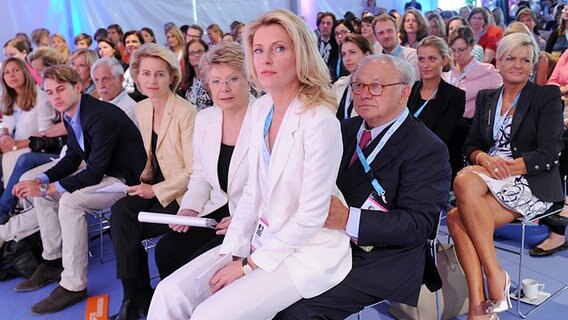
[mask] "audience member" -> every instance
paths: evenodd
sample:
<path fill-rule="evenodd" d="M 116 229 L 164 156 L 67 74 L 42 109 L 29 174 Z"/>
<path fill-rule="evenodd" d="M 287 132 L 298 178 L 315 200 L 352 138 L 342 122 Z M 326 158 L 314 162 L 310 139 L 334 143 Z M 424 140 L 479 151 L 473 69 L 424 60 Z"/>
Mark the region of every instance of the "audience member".
<path fill-rule="evenodd" d="M 350 22 L 343 19 L 338 19 L 332 29 L 332 33 L 334 36 L 335 42 L 339 47 L 343 44 L 343 39 L 345 36 L 354 32 L 353 28 Z M 332 83 L 336 81 L 339 77 L 345 76 L 349 74 L 342 62 L 342 57 L 340 52 L 337 53 L 339 54 L 330 56 L 328 67 L 331 72 L 331 79 Z"/>
<path fill-rule="evenodd" d="M 60 34 L 56 33 L 55 33 L 50 36 L 49 46 L 56 50 L 60 52 L 65 62 L 67 62 L 69 58 L 70 52 L 66 39 Z"/>
<path fill-rule="evenodd" d="M 516 21 L 520 22 L 527 26 L 527 27 L 535 39 L 539 47 L 539 50 L 544 50 L 546 46 L 546 40 L 539 35 L 538 32 L 537 21 L 535 13 L 528 8 L 524 8 L 519 10 L 516 17 Z"/>
<path fill-rule="evenodd" d="M 141 33 L 135 30 L 130 30 L 125 33 L 123 37 L 123 43 L 125 44 L 127 55 L 132 56 L 135 51 L 139 49 L 141 45 L 145 43 L 145 41 Z M 137 89 L 130 73 L 130 69 L 128 67 L 124 72 L 124 79 L 123 86 L 129 95 L 135 99 L 133 100 L 140 101 L 145 98 Z"/>
<path fill-rule="evenodd" d="M 39 85 L 41 85 L 41 76 L 26 59 L 28 55 L 31 51 L 31 47 L 27 46 L 27 45 L 24 41 L 16 39 L 12 39 L 5 43 L 3 50 L 4 56 L 6 58 L 14 57 L 19 58 L 25 62 L 26 67 L 30 73 L 35 82 Z"/>
<path fill-rule="evenodd" d="M 410 115 L 406 105 L 415 78 L 413 66 L 401 58 L 380 54 L 364 57 L 353 77 L 352 85 L 355 109 L 360 116 L 342 122 L 343 152 L 337 185 L 345 198 L 346 203 L 333 196 L 329 215 L 324 226 L 346 232 L 351 238 L 353 268 L 340 284 L 315 298 L 302 300 L 283 311 L 277 319 L 343 319 L 369 305 L 384 299 L 416 306 L 422 283 L 435 284 L 431 289 L 438 289 L 441 285 L 435 266 L 427 248 L 427 240 L 436 230 L 440 212 L 445 206 L 450 188 L 450 169 L 447 149 L 441 141 L 423 124 Z"/>
<path fill-rule="evenodd" d="M 92 44 L 92 37 L 89 35 L 85 33 L 81 33 L 74 37 L 75 50 L 76 49 L 90 49 L 90 48 Z"/>
<path fill-rule="evenodd" d="M 184 37 L 180 30 L 175 25 L 168 28 L 165 33 L 167 41 L 167 46 L 176 56 L 179 63 L 181 67 L 181 71 L 182 75 L 185 73 L 185 69 L 183 65 L 183 61 L 184 53 L 185 42 Z"/>
<path fill-rule="evenodd" d="M 64 64 L 65 62 L 63 58 L 59 52 L 49 47 L 41 47 L 36 49 L 27 55 L 27 59 L 28 61 L 39 75 L 41 75 L 45 69 L 51 66 L 59 64 Z"/>
<path fill-rule="evenodd" d="M 161 279 L 164 279 L 188 262 L 222 243 L 233 214 L 243 193 L 248 174 L 248 150 L 250 142 L 250 130 L 252 126 L 252 104 L 255 100 L 249 93 L 249 86 L 244 67 L 244 55 L 240 45 L 233 43 L 214 46 L 201 60 L 202 80 L 209 86 L 215 106 L 197 113 L 194 132 L 194 157 L 193 168 L 189 183 L 177 214 L 184 216 L 197 216 L 211 218 L 219 222 L 214 230 L 206 228 L 190 228 L 186 226 L 171 225 L 169 230 L 158 242 L 155 253 L 156 263 Z M 178 280 L 170 279 L 177 285 Z"/>
<path fill-rule="evenodd" d="M 367 16 L 362 19 L 361 34 L 371 45 L 374 49 L 373 52 L 382 52 L 383 48 L 377 40 L 374 33 L 373 26 L 373 22 L 372 24 L 374 17 L 372 16 Z"/>
<path fill-rule="evenodd" d="M 318 50 L 325 63 L 328 64 L 333 60 L 337 59 L 338 51 L 338 45 L 335 41 L 335 39 L 332 34 L 332 29 L 336 22 L 336 18 L 334 14 L 330 12 L 325 12 L 318 16 L 317 21 L 317 31 L 319 31 L 318 40 Z"/>
<path fill-rule="evenodd" d="M 79 74 L 70 67 L 61 65 L 48 68 L 44 72 L 44 88 L 51 103 L 58 111 L 64 113 L 65 127 L 69 133 L 68 148 L 64 157 L 52 168 L 33 180 L 20 182 L 14 188 L 14 193 L 20 198 L 34 197 L 34 203 L 42 239 L 44 261 L 30 278 L 16 285 L 14 291 L 31 291 L 36 290 L 51 282 L 61 280 L 59 286 L 46 298 L 32 307 L 31 312 L 35 314 L 46 314 L 56 312 L 85 299 L 87 292 L 88 234 L 85 210 L 99 210 L 110 206 L 117 200 L 124 197 L 124 193 L 100 193 L 92 191 L 113 183 L 135 184 L 144 165 L 145 158 L 144 147 L 138 130 L 123 112 L 114 106 L 82 94 L 82 86 Z M 82 160 L 87 164 L 79 171 Z"/>
<path fill-rule="evenodd" d="M 24 42 L 29 50 L 30 53 L 32 49 L 32 45 L 31 40 L 27 34 L 23 32 L 19 32 L 15 35 L 14 39 L 20 40 Z"/>
<path fill-rule="evenodd" d="M 210 42 L 209 43 L 210 46 L 218 43 L 221 42 L 224 34 L 220 27 L 216 24 L 212 24 L 207 27 L 206 31 Z"/>
<path fill-rule="evenodd" d="M 209 251 L 171 275 L 172 282 L 155 293 L 148 319 L 266 319 L 271 318 L 280 310 L 302 298 L 318 295 L 340 282 L 350 269 L 348 238 L 343 232 L 322 228 L 328 213 L 330 197 L 334 187 L 341 155 L 341 141 L 339 124 L 331 112 L 335 102 L 328 88 L 329 74 L 314 45 L 315 38 L 303 20 L 291 12 L 281 9 L 268 12 L 250 24 L 246 37 L 245 52 L 251 78 L 268 93 L 255 102 L 249 151 L 250 167 L 248 181 L 222 246 Z M 197 296 L 194 282 L 182 285 L 174 279 L 180 274 L 195 274 L 194 265 L 205 259 L 215 258 L 219 254 L 227 254 L 244 259 L 230 262 L 217 272 L 210 281 L 212 288 L 203 295 Z M 309 189 L 309 197 L 304 196 Z M 293 134 L 294 142 L 289 138 Z"/>
<path fill-rule="evenodd" d="M 348 34 L 344 39 L 343 43 L 341 46 L 341 54 L 345 67 L 349 74 L 338 79 L 332 86 L 332 91 L 335 95 L 337 104 L 338 106 L 336 114 L 337 118 L 341 120 L 350 118 L 356 115 L 353 106 L 353 99 L 351 91 L 351 74 L 353 74 L 357 68 L 361 59 L 366 56 L 373 54 L 373 49 L 362 35 Z"/>
<path fill-rule="evenodd" d="M 154 33 L 152 29 L 147 27 L 143 27 L 140 31 L 141 36 L 142 35 L 144 42 L 145 43 L 156 43 L 156 41 Z"/>
<path fill-rule="evenodd" d="M 549 76 L 549 63 L 548 54 L 540 50 L 538 60 L 534 65 L 534 69 L 529 78 L 530 81 L 536 84 L 541 85 L 545 85 L 548 80 Z M 504 36 L 515 33 L 522 33 L 527 34 L 534 37 L 534 33 L 524 24 L 520 22 L 512 22 L 507 28 L 504 33 Z M 534 40 L 538 43 L 537 39 Z"/>
<path fill-rule="evenodd" d="M 502 8 L 497 6 L 491 10 L 492 17 L 494 22 L 497 27 L 503 31 L 506 29 L 505 20 L 504 14 Z M 518 22 L 518 17 L 517 20 Z"/>
<path fill-rule="evenodd" d="M 405 11 L 411 10 L 413 8 L 419 11 L 423 10 L 421 5 L 418 1 L 414 0 L 411 0 L 405 4 Z"/>
<path fill-rule="evenodd" d="M 106 29 L 104 28 L 100 28 L 96 30 L 93 37 L 94 37 L 95 41 L 100 41 L 101 39 L 108 38 L 108 34 Z"/>
<path fill-rule="evenodd" d="M 561 17 L 559 21 L 557 29 L 551 32 L 547 41 L 545 50 L 550 53 L 555 57 L 560 57 L 562 54 L 568 47 L 567 27 L 568 27 L 568 4 L 565 4 L 561 11 Z"/>
<path fill-rule="evenodd" d="M 203 35 L 203 29 L 198 25 L 192 24 L 194 25 L 190 25 L 185 35 L 185 42 L 188 43 L 192 40 L 197 39 L 202 39 Z"/>
<path fill-rule="evenodd" d="M 158 236 L 168 231 L 168 225 L 143 223 L 139 222 L 137 218 L 140 211 L 174 214 L 179 210 L 179 205 L 187 187 L 192 167 L 193 157 L 192 148 L 194 122 L 196 113 L 195 107 L 174 93 L 181 79 L 181 71 L 176 55 L 171 51 L 156 44 L 145 44 L 135 52 L 131 59 L 131 74 L 138 87 L 149 98 L 138 103 L 135 107 L 135 113 L 147 154 L 147 163 L 140 177 L 140 183 L 126 189 L 127 196 L 119 200 L 112 206 L 111 225 L 111 234 L 116 257 L 117 277 L 122 281 L 123 301 L 119 311 L 112 319 L 137 319 L 140 312 L 143 317 L 147 312 L 153 292 L 150 283 L 147 254 L 140 241 Z"/>
<path fill-rule="evenodd" d="M 115 42 L 109 38 L 102 38 L 98 40 L 97 51 L 99 59 L 100 58 L 109 57 L 113 57 L 118 60 L 122 62 L 121 54 Z"/>
<path fill-rule="evenodd" d="M 416 48 L 419 41 L 428 36 L 428 26 L 424 18 L 421 13 L 417 10 L 412 8 L 408 8 L 401 18 L 402 22 L 399 27 L 399 33 L 401 42 L 401 46 L 406 47 Z"/>
<path fill-rule="evenodd" d="M 78 49 L 71 54 L 69 64 L 79 75 L 81 82 L 82 94 L 87 94 L 92 96 L 98 99 L 99 97 L 96 87 L 91 77 L 91 72 L 90 74 L 91 67 L 97 60 L 97 55 L 93 50 L 85 49 Z"/>
<path fill-rule="evenodd" d="M 124 71 L 122 67 L 121 62 L 113 58 L 108 57 L 99 59 L 91 66 L 90 71 L 91 78 L 95 85 L 101 100 L 117 106 L 124 111 L 129 118 L 137 125 L 137 122 L 134 116 L 134 107 L 136 103 L 128 94 L 122 85 L 124 78 Z"/>
<path fill-rule="evenodd" d="M 195 39 L 186 44 L 186 49 L 184 53 L 184 64 L 187 71 L 184 75 L 183 81 L 181 86 L 182 90 L 186 90 L 184 97 L 191 103 L 195 105 L 197 110 L 199 111 L 213 105 L 213 102 L 203 84 L 199 78 L 200 74 L 199 63 L 200 59 L 204 53 L 208 51 L 209 47 L 205 41 L 201 39 Z"/>
<path fill-rule="evenodd" d="M 471 12 L 469 16 L 468 21 L 474 33 L 475 44 L 479 44 L 484 50 L 484 55 L 483 62 L 495 65 L 495 55 L 497 46 L 503 35 L 503 31 L 494 25 L 490 24 L 490 17 L 488 11 L 484 8 L 476 7 Z"/>
<path fill-rule="evenodd" d="M 408 102 L 408 107 L 411 114 L 420 120 L 445 143 L 449 151 L 450 161 L 452 172 L 452 179 L 463 166 L 462 150 L 466 134 L 465 125 L 462 119 L 465 108 L 465 92 L 442 79 L 442 70 L 448 65 L 450 57 L 449 48 L 443 39 L 435 36 L 430 36 L 425 38 L 419 43 L 417 51 L 419 71 L 421 80 L 416 82 L 413 87 Z"/>
<path fill-rule="evenodd" d="M 472 53 L 475 41 L 473 30 L 468 26 L 462 26 L 453 31 L 449 36 L 448 42 L 453 59 L 453 63 L 450 72 L 444 74 L 443 79 L 447 82 L 465 91 L 466 95 L 465 111 L 463 116 L 470 126 L 475 112 L 475 98 L 480 89 L 494 89 L 502 86 L 502 79 L 494 66 L 487 63 L 482 63 L 473 58 Z"/>
<path fill-rule="evenodd" d="M 460 16 L 454 16 L 448 20 L 448 22 L 446 25 L 446 41 L 448 42 L 449 35 L 460 26 L 470 26 L 468 20 Z M 484 50 L 479 44 L 475 44 L 472 50 L 472 55 L 478 62 L 483 62 L 484 56 Z"/>
<path fill-rule="evenodd" d="M 45 47 L 49 46 L 50 33 L 48 29 L 42 28 L 37 28 L 39 29 L 34 29 L 31 34 L 31 37 L 33 42 L 36 47 Z"/>
<path fill-rule="evenodd" d="M 116 57 L 117 59 L 122 61 L 124 64 L 128 64 L 129 60 L 129 56 L 126 49 L 125 45 L 122 41 L 123 37 L 123 31 L 120 25 L 116 24 L 112 24 L 107 27 L 107 32 L 108 38 L 114 42 L 116 50 L 120 53 L 120 58 Z"/>
<path fill-rule="evenodd" d="M 446 27 L 442 18 L 439 13 L 434 13 L 428 17 L 428 34 L 432 36 L 437 36 L 443 39 L 446 39 Z"/>
<path fill-rule="evenodd" d="M 542 213 L 552 206 L 553 202 L 563 202 L 564 198 L 558 166 L 559 155 L 563 147 L 562 136 L 562 109 L 559 90 L 553 87 L 535 85 L 528 80 L 538 56 L 538 46 L 531 35 L 516 33 L 503 38 L 497 50 L 497 65 L 503 78 L 503 88 L 479 91 L 476 101 L 476 111 L 472 128 L 466 142 L 465 153 L 473 165 L 465 168 L 458 175 L 453 183 L 458 207 L 449 212 L 447 219 L 448 227 L 456 245 L 456 252 L 467 280 L 469 295 L 468 317 L 472 318 L 486 315 L 495 318 L 492 314 L 505 311 L 511 306 L 509 294 L 511 283 L 509 275 L 500 264 L 496 255 L 493 240 L 494 229 L 521 217 L 530 218 Z"/>
<path fill-rule="evenodd" d="M 387 54 L 401 58 L 407 61 L 416 68 L 414 74 L 419 80 L 419 75 L 417 63 L 416 49 L 408 47 L 404 47 L 399 44 L 399 40 L 396 29 L 396 20 L 391 16 L 382 14 L 373 20 L 373 28 L 376 38 L 383 48 L 383 52 L 381 53 Z"/>

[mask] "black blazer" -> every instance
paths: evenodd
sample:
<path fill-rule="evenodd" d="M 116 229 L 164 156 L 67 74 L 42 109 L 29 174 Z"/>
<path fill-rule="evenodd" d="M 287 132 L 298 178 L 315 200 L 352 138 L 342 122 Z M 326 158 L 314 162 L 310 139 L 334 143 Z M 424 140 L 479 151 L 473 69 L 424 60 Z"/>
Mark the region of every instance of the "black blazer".
<path fill-rule="evenodd" d="M 555 86 L 538 86 L 528 81 L 522 90 L 518 104 L 514 111 L 511 132 L 511 149 L 513 158 L 523 157 L 527 170 L 526 178 L 533 193 L 541 200 L 551 202 L 560 202 L 564 200 L 559 170 L 559 158 L 564 145 L 562 140 L 563 126 L 563 108 L 559 88 Z M 471 130 L 467 138 L 465 146 L 465 153 L 469 160 L 472 152 L 479 150 L 488 151 L 494 143 L 492 132 L 497 104 L 502 88 L 481 90 L 476 97 L 476 109 Z"/>
<path fill-rule="evenodd" d="M 64 121 L 68 134 L 67 151 L 64 157 L 52 168 L 45 172 L 51 182 L 59 181 L 62 186 L 69 192 L 98 184 L 105 175 L 125 179 L 127 184 L 132 185 L 140 183 L 139 178 L 146 162 L 146 154 L 140 133 L 135 125 L 122 110 L 114 105 L 95 99 L 88 95 L 83 95 L 80 104 L 80 120 L 83 133 L 85 152 L 81 149 L 73 130 L 68 122 Z M 82 160 L 86 162 L 86 168 L 77 173 L 73 174 L 78 168 Z"/>
<path fill-rule="evenodd" d="M 387 203 L 383 203 L 390 211 L 384 214 L 362 209 L 358 239 L 358 244 L 377 246 L 368 254 L 354 245 L 353 250 L 353 268 L 344 281 L 347 285 L 380 298 L 412 305 L 417 303 L 421 284 L 425 282 L 439 286 L 440 280 L 427 249 L 427 240 L 434 233 L 437 226 L 440 212 L 447 202 L 450 188 L 450 171 L 447 148 L 424 124 L 409 116 L 392 136 L 371 165 L 373 174 L 385 190 Z M 337 184 L 350 207 L 360 208 L 373 190 L 369 177 L 365 174 L 359 161 L 348 167 L 355 150 L 357 133 L 362 122 L 361 116 L 342 121 L 342 130 L 344 151 Z M 373 140 L 363 152 L 368 155 L 378 143 L 382 134 Z"/>
<path fill-rule="evenodd" d="M 450 155 L 450 160 L 453 176 L 463 167 L 463 163 L 462 152 L 468 128 L 463 119 L 463 115 L 465 107 L 465 91 L 450 84 L 441 79 L 436 96 L 433 100 L 429 101 L 418 117 L 418 118 L 444 142 L 448 148 Z M 420 94 L 420 90 L 422 86 L 422 81 L 416 81 L 413 87 L 407 104 L 412 116 L 422 106 Z"/>

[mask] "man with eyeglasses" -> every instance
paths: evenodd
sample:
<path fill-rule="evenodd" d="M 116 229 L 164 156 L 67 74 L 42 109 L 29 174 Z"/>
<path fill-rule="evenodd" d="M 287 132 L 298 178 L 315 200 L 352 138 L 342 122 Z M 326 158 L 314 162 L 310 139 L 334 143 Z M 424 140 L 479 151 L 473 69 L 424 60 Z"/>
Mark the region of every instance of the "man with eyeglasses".
<path fill-rule="evenodd" d="M 415 80 L 420 80 L 420 76 L 418 68 L 418 62 L 416 49 L 409 47 L 404 47 L 399 44 L 396 19 L 391 16 L 386 14 L 382 14 L 374 19 L 372 23 L 374 33 L 377 40 L 383 49 L 382 53 L 398 57 L 407 61 L 415 68 Z"/>
<path fill-rule="evenodd" d="M 355 109 L 360 116 L 345 120 L 342 124 L 343 156 L 337 181 L 337 185 L 344 198 L 332 197 L 329 215 L 325 223 L 326 228 L 345 230 L 352 239 L 352 270 L 340 284 L 315 298 L 301 300 L 279 314 L 276 319 L 343 319 L 369 305 L 385 300 L 416 306 L 422 283 L 426 283 L 431 290 L 438 289 L 442 284 L 427 246 L 429 237 L 436 232 L 440 212 L 448 200 L 451 172 L 448 152 L 444 144 L 422 123 L 410 115 L 406 106 L 414 77 L 414 69 L 408 62 L 396 57 L 380 54 L 362 58 L 359 68 L 353 75 L 352 85 Z"/>
<path fill-rule="evenodd" d="M 187 30 L 185 36 L 185 40 L 187 44 L 190 40 L 201 39 L 204 33 L 202 28 L 198 25 L 192 24 L 194 25 L 190 25 Z"/>

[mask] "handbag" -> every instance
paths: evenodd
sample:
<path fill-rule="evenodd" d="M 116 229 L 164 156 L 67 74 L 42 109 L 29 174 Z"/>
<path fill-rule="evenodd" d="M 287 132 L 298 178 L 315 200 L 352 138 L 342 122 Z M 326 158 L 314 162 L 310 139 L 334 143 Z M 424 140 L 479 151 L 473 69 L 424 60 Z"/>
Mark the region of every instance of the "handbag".
<path fill-rule="evenodd" d="M 440 319 L 453 319 L 463 314 L 467 313 L 469 303 L 467 283 L 462 269 L 457 258 L 453 244 L 442 244 L 437 242 L 436 246 L 437 258 L 437 268 L 442 280 L 442 288 L 438 292 L 440 315 Z M 432 292 L 423 284 L 421 288 L 417 307 L 415 307 L 396 302 L 392 303 L 389 311 L 395 318 L 399 319 L 426 320 L 437 319 L 436 292 Z"/>
<path fill-rule="evenodd" d="M 33 152 L 37 152 L 52 153 L 56 154 L 60 153 L 62 148 L 67 142 L 67 134 L 62 136 L 52 137 L 41 137 L 29 136 L 29 142 L 28 146 Z"/>
<path fill-rule="evenodd" d="M 8 280 L 13 278 L 20 277 L 29 278 L 36 270 L 42 260 L 41 256 L 42 248 L 42 244 L 39 232 L 35 233 L 17 242 L 12 240 L 5 243 L 0 250 L 0 281 Z"/>

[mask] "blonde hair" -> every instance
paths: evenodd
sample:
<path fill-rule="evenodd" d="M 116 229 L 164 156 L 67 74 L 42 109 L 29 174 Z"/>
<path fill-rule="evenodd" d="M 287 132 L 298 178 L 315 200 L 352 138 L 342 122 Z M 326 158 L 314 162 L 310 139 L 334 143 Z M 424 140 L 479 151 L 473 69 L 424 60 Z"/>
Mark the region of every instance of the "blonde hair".
<path fill-rule="evenodd" d="M 23 60 L 15 57 L 11 57 L 3 61 L 0 73 L 2 76 L 1 85 L 3 93 L 1 100 L 3 106 L 1 111 L 5 115 L 12 115 L 14 112 L 14 105 L 19 101 L 20 103 L 19 108 L 23 111 L 28 111 L 34 108 L 36 102 L 37 88 L 36 84 L 25 63 Z M 8 86 L 4 80 L 4 72 L 7 65 L 12 62 L 15 63 L 23 74 L 24 78 L 23 86 L 25 89 L 23 92 L 23 96 L 19 100 L 16 90 Z"/>
<path fill-rule="evenodd" d="M 436 49 L 443 58 L 445 57 L 449 57 L 450 56 L 448 44 L 441 38 L 437 36 L 428 36 L 420 41 L 417 46 L 417 49 L 423 47 L 432 47 Z"/>
<path fill-rule="evenodd" d="M 208 86 L 209 76 L 210 71 L 213 66 L 223 64 L 245 75 L 244 60 L 244 53 L 241 45 L 235 42 L 223 42 L 214 46 L 202 56 L 199 63 L 200 75 L 201 82 Z"/>
<path fill-rule="evenodd" d="M 63 49 L 58 49 L 58 50 L 61 54 L 65 62 L 67 62 L 69 58 L 70 52 L 70 50 L 68 44 L 66 40 L 61 34 L 55 33 L 50 36 L 50 47 L 54 38 L 56 38 L 62 41 L 64 44 L 65 45 Z"/>
<path fill-rule="evenodd" d="M 173 51 L 178 50 L 183 50 L 185 43 L 184 37 L 180 29 L 174 25 L 168 27 L 165 31 L 165 34 L 167 38 L 167 33 L 171 33 L 178 41 L 178 44 L 179 48 L 171 48 L 168 43 L 168 48 Z"/>
<path fill-rule="evenodd" d="M 258 19 L 251 22 L 247 25 L 244 39 L 245 57 L 249 73 L 252 80 L 259 88 L 258 76 L 253 61 L 253 42 L 256 31 L 263 26 L 278 25 L 285 29 L 294 46 L 293 50 L 296 60 L 295 68 L 299 83 L 298 99 L 303 102 L 306 108 L 314 107 L 319 105 L 323 105 L 333 110 L 336 106 L 336 102 L 331 92 L 329 84 L 331 81 L 328 68 L 318 52 L 315 35 L 308 27 L 302 19 L 290 11 L 283 9 L 275 9 L 267 12 Z"/>
<path fill-rule="evenodd" d="M 522 23 L 517 21 L 518 22 L 513 22 L 509 24 L 509 25 L 506 29 L 503 34 L 503 37 L 515 33 L 522 33 L 533 36 L 532 35 L 532 31 L 530 31 L 526 25 Z"/>
<path fill-rule="evenodd" d="M 61 64 L 65 63 L 63 58 L 60 52 L 49 47 L 41 47 L 34 50 L 26 56 L 29 63 L 31 63 L 35 60 L 40 59 L 45 66 L 48 67 L 54 65 Z"/>
<path fill-rule="evenodd" d="M 497 49 L 496 54 L 497 60 L 500 61 L 507 55 L 513 51 L 518 49 L 522 47 L 527 47 L 532 54 L 532 64 L 536 63 L 539 57 L 539 49 L 537 44 L 533 36 L 523 33 L 514 33 L 506 36 L 502 38 Z"/>
<path fill-rule="evenodd" d="M 170 90 L 174 92 L 181 80 L 181 68 L 178 60 L 175 54 L 170 50 L 154 43 L 146 43 L 136 50 L 130 58 L 130 69 L 133 80 L 139 88 L 138 77 L 140 64 L 143 59 L 151 57 L 154 58 L 158 58 L 164 61 L 168 66 L 168 70 L 172 79 L 172 81 L 169 86 Z"/>

